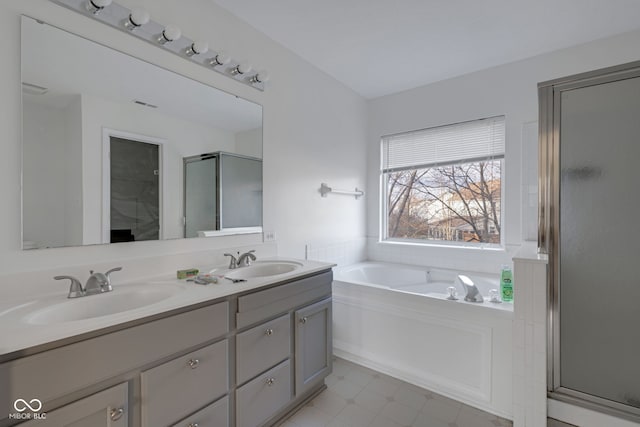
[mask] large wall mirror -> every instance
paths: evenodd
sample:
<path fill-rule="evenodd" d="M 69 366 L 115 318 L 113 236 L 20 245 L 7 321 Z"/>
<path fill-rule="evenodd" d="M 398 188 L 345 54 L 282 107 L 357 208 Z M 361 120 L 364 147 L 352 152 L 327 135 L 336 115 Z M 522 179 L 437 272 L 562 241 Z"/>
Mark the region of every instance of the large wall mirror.
<path fill-rule="evenodd" d="M 30 249 L 193 237 L 262 231 L 262 106 L 253 103 L 33 19 L 22 17 L 23 183 L 23 249 Z"/>

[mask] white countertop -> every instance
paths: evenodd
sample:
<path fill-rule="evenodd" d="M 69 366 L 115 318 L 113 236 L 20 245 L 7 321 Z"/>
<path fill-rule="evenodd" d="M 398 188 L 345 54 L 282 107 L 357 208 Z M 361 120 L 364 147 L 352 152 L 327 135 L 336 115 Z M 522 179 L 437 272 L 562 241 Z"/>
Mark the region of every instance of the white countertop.
<path fill-rule="evenodd" d="M 35 324 L 24 319 L 32 312 L 69 301 L 78 305 L 85 301 L 102 298 L 102 294 L 87 296 L 71 300 L 67 298 L 67 286 L 61 286 L 59 290 L 26 297 L 21 297 L 0 301 L 0 357 L 18 351 L 133 321 L 181 308 L 257 289 L 280 282 L 315 273 L 332 268 L 335 264 L 284 258 L 270 258 L 259 261 L 290 261 L 299 263 L 303 266 L 291 272 L 267 277 L 250 278 L 245 282 L 233 283 L 222 278 L 217 284 L 201 285 L 176 279 L 174 275 L 153 276 L 148 278 L 127 283 L 120 283 L 114 278 L 112 283 L 114 290 L 104 295 L 113 294 L 142 286 L 163 286 L 169 288 L 180 288 L 174 295 L 155 303 L 123 312 L 79 320 L 45 324 Z M 215 274 L 225 274 L 225 267 L 205 266 L 199 269 L 202 274 L 215 269 Z"/>

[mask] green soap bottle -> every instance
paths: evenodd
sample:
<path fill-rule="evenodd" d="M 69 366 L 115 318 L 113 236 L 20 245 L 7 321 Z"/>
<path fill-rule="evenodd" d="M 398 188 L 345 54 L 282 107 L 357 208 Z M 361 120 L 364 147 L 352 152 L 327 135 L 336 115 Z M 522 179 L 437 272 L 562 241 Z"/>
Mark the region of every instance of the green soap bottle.
<path fill-rule="evenodd" d="M 503 265 L 502 267 L 500 279 L 500 292 L 502 301 L 507 302 L 513 302 L 513 274 L 511 269 L 508 265 Z"/>

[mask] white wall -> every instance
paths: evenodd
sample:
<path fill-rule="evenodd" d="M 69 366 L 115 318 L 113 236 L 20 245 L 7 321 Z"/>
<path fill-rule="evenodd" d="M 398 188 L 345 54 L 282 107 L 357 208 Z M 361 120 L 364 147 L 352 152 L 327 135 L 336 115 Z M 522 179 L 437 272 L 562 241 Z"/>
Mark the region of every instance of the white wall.
<path fill-rule="evenodd" d="M 65 198 L 60 196 L 58 191 L 64 187 L 66 166 L 64 149 L 66 138 L 65 123 L 66 108 L 52 108 L 37 103 L 29 96 L 24 99 L 24 115 L 25 129 L 23 134 L 24 144 L 24 165 L 23 186 L 25 190 L 25 196 L 23 200 L 25 209 L 24 213 L 25 240 L 35 242 L 39 247 L 58 246 L 64 245 L 65 239 Z"/>
<path fill-rule="evenodd" d="M 25 14 L 57 26 L 263 105 L 264 113 L 264 229 L 277 231 L 279 255 L 304 257 L 304 244 L 348 238 L 361 238 L 365 233 L 365 202 L 345 197 L 321 198 L 318 191 L 321 181 L 327 181 L 337 187 L 364 187 L 366 178 L 366 102 L 356 94 L 208 0 L 190 0 L 181 2 L 142 0 L 120 0 L 127 7 L 145 7 L 157 22 L 177 24 L 190 38 L 210 40 L 212 47 L 224 48 L 240 59 L 249 58 L 256 66 L 268 69 L 273 77 L 265 92 L 260 92 L 174 55 L 45 0 L 7 0 L 0 5 L 0 48 L 4 59 L 0 64 L 0 126 L 3 130 L 2 155 L 0 159 L 0 192 L 3 202 L 0 206 L 0 274 L 38 270 L 67 265 L 77 265 L 121 259 L 204 250 L 241 243 L 259 245 L 262 236 L 227 238 L 195 239 L 21 252 L 21 196 L 20 169 L 21 159 L 20 14 Z"/>
<path fill-rule="evenodd" d="M 370 196 L 368 200 L 367 234 L 370 238 L 369 253 L 371 258 L 400 257 L 390 260 L 454 268 L 465 268 L 478 271 L 497 272 L 501 263 L 508 262 L 522 239 L 522 196 L 527 184 L 521 180 L 522 170 L 529 170 L 536 159 L 529 156 L 523 159 L 522 154 L 533 150 L 522 150 L 523 124 L 538 120 L 537 83 L 568 75 L 637 60 L 640 32 L 634 32 L 539 56 L 529 59 L 481 71 L 372 100 L 369 105 L 368 164 L 369 174 L 367 184 Z M 507 252 L 499 251 L 406 246 L 401 247 L 377 243 L 380 225 L 379 193 L 380 137 L 384 135 L 493 116 L 506 115 L 505 208 L 503 224 L 506 235 Z M 525 139 L 536 145 L 537 139 L 528 137 L 525 127 Z"/>

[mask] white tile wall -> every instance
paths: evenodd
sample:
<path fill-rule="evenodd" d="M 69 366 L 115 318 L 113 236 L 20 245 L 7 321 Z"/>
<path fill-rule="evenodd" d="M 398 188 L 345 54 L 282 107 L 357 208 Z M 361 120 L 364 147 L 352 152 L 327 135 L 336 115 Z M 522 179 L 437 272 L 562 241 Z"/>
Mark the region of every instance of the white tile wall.
<path fill-rule="evenodd" d="M 526 247 L 514 259 L 514 312 L 513 335 L 513 401 L 514 427 L 547 427 L 547 405 L 546 386 L 547 361 L 546 340 L 547 326 L 546 322 L 547 310 L 546 276 L 547 266 L 546 258 L 538 256 L 535 252 L 535 248 Z"/>
<path fill-rule="evenodd" d="M 365 238 L 359 238 L 346 240 L 336 241 L 326 243 L 306 244 L 306 259 L 310 260 L 334 263 L 340 266 L 347 265 L 363 261 L 367 259 L 367 242 Z"/>

